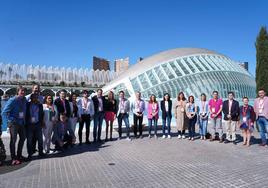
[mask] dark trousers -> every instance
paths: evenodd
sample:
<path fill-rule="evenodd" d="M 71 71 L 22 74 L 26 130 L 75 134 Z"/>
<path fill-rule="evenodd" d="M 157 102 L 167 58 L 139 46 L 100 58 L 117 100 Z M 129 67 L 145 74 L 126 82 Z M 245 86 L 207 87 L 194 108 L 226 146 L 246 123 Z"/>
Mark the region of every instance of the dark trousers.
<path fill-rule="evenodd" d="M 135 113 L 134 115 L 134 119 L 133 117 L 134 123 L 134 136 L 137 136 L 137 130 L 138 128 L 139 132 L 140 137 L 142 134 L 143 128 L 142 130 L 143 115 L 141 116 L 137 116 Z"/>
<path fill-rule="evenodd" d="M 190 123 L 188 125 L 189 137 L 194 137 L 195 135 L 195 125 L 197 120 L 197 116 L 195 115 L 196 116 L 191 119 L 190 118 L 188 122 Z"/>
<path fill-rule="evenodd" d="M 43 143 L 42 128 L 40 123 L 35 123 L 37 124 L 31 124 L 27 125 L 26 132 L 27 130 L 27 147 L 28 155 L 31 156 L 32 156 L 34 152 L 33 149 L 33 138 L 35 137 L 38 142 L 38 150 L 40 155 L 43 151 Z"/>
<path fill-rule="evenodd" d="M 72 141 L 73 137 L 72 135 L 66 133 L 64 136 L 62 142 L 63 140 L 64 145 L 61 147 L 58 141 L 55 142 L 55 150 L 62 151 L 64 149 L 68 149 L 68 147 L 72 145 Z"/>
<path fill-rule="evenodd" d="M 79 131 L 78 129 L 79 142 L 82 143 L 82 131 L 85 123 L 86 125 L 86 142 L 89 142 L 90 126 L 91 121 L 90 118 L 91 118 L 89 114 L 82 114 L 81 117 L 81 122 L 79 122 Z"/>
<path fill-rule="evenodd" d="M 99 140 L 101 140 L 101 135 L 102 125 L 104 117 L 104 112 L 97 112 L 94 116 L 94 124 L 93 133 L 94 141 Z"/>
<path fill-rule="evenodd" d="M 22 157 L 22 151 L 25 139 L 25 129 L 24 125 L 17 125 L 17 124 L 12 122 L 12 123 L 9 124 L 10 138 L 10 148 L 11 158 L 12 160 L 19 159 Z M 17 139 L 17 135 L 19 135 L 19 140 L 18 144 L 17 155 L 16 154 L 16 150 L 15 148 Z"/>
<path fill-rule="evenodd" d="M 127 137 L 131 136 L 130 135 L 129 126 L 129 114 L 125 113 L 120 113 L 117 118 L 118 122 L 118 130 L 119 136 L 121 139 L 122 133 L 122 121 L 124 121 L 127 131 Z"/>

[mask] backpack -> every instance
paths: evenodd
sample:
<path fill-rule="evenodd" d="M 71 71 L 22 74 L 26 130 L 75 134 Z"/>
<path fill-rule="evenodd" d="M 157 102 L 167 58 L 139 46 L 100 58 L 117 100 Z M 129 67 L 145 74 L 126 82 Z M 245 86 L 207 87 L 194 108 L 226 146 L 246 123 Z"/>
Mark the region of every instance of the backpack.
<path fill-rule="evenodd" d="M 0 161 L 3 162 L 6 158 L 6 152 L 5 147 L 1 138 L 0 139 Z"/>

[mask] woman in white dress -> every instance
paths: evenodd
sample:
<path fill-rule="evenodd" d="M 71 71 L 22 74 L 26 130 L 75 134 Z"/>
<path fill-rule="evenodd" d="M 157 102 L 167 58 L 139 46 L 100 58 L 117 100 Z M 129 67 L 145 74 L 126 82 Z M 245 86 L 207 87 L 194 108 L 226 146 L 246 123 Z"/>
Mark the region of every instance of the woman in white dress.
<path fill-rule="evenodd" d="M 55 125 L 57 120 L 56 117 L 56 108 L 53 103 L 53 97 L 50 95 L 46 95 L 44 101 L 45 101 L 43 105 L 44 117 L 44 122 L 45 126 L 43 128 L 43 134 L 45 138 L 43 143 L 43 147 L 46 153 L 50 153 L 50 148 L 51 144 L 52 134 L 54 126 Z"/>
<path fill-rule="evenodd" d="M 70 130 L 71 137 L 72 135 L 74 139 L 75 137 L 75 132 L 76 126 L 78 122 L 78 110 L 77 99 L 77 95 L 74 93 L 72 93 L 69 99 L 70 107 L 70 118 L 68 119 L 68 123 L 70 127 L 71 131 Z"/>

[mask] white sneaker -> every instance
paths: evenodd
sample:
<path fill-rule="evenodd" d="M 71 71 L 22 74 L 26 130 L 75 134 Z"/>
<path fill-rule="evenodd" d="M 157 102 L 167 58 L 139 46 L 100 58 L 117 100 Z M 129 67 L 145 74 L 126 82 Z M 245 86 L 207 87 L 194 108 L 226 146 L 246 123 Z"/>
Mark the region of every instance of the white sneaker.
<path fill-rule="evenodd" d="M 157 135 L 154 135 L 154 138 L 157 139 Z"/>
<path fill-rule="evenodd" d="M 182 138 L 185 139 L 185 135 L 182 135 Z"/>
<path fill-rule="evenodd" d="M 187 138 L 190 140 L 191 140 L 191 137 Z"/>
<path fill-rule="evenodd" d="M 168 135 L 168 139 L 171 139 L 171 137 L 172 136 Z"/>
<path fill-rule="evenodd" d="M 161 137 L 164 139 L 167 137 L 164 135 Z"/>
<path fill-rule="evenodd" d="M 151 135 L 148 135 L 148 138 L 151 138 Z"/>
<path fill-rule="evenodd" d="M 181 135 L 178 135 L 178 139 L 181 139 L 182 138 Z"/>
<path fill-rule="evenodd" d="M 131 138 L 129 137 L 126 138 L 127 141 L 131 141 Z"/>

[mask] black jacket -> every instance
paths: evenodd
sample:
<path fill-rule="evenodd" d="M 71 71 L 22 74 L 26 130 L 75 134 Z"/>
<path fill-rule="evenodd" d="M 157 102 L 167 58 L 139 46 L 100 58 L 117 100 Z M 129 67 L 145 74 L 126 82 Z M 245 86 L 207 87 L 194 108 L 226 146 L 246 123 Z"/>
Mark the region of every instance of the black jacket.
<path fill-rule="evenodd" d="M 234 121 L 238 121 L 240 112 L 239 104 L 238 101 L 234 100 L 233 99 L 231 110 L 231 120 Z M 229 100 L 227 100 L 223 102 L 223 110 L 222 110 L 224 114 L 224 120 L 228 120 L 227 116 L 229 113 Z"/>
<path fill-rule="evenodd" d="M 98 109 L 99 104 L 99 100 L 98 100 L 97 96 L 95 96 L 92 98 L 94 106 L 95 114 L 99 112 L 99 107 Z M 105 109 L 106 100 L 104 96 L 102 96 L 103 106 L 103 112 Z"/>
<path fill-rule="evenodd" d="M 58 98 L 54 101 L 54 105 L 56 106 L 58 114 L 58 116 L 62 113 L 64 113 L 65 109 L 64 111 L 64 107 L 62 103 L 60 98 Z M 66 117 L 70 118 L 71 114 L 70 110 L 70 106 L 69 101 L 65 99 L 66 116 Z"/>
<path fill-rule="evenodd" d="M 30 110 L 31 104 L 30 106 L 31 102 L 27 102 L 26 109 L 26 118 L 25 116 L 26 120 L 26 126 L 30 124 L 31 122 L 31 115 Z M 42 123 L 43 122 L 44 114 L 43 109 L 43 105 L 39 103 L 38 105 L 39 109 L 39 113 L 38 118 L 39 119 L 38 123 Z"/>
<path fill-rule="evenodd" d="M 172 117 L 172 102 L 170 99 L 168 102 L 168 111 L 166 112 L 165 106 L 165 102 L 166 101 L 162 100 L 160 105 L 162 113 L 162 119 L 164 119 L 168 116 L 167 115 L 170 117 Z"/>
<path fill-rule="evenodd" d="M 117 112 L 117 100 L 114 99 L 114 104 L 110 101 L 107 99 L 105 99 L 104 108 L 105 113 L 106 111 L 113 112 L 116 114 Z"/>

